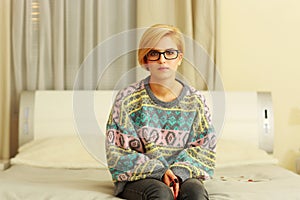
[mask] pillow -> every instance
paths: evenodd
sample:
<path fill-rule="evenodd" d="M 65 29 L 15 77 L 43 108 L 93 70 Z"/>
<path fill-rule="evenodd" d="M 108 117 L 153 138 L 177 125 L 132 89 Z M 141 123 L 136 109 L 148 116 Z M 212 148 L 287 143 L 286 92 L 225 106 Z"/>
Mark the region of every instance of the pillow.
<path fill-rule="evenodd" d="M 11 161 L 12 164 L 23 164 L 33 166 L 41 167 L 62 168 L 70 168 L 74 169 L 89 168 L 108 168 L 103 161 L 103 163 L 99 162 L 92 156 L 88 152 L 82 144 L 78 136 L 62 136 L 60 137 L 46 138 L 34 140 L 24 145 L 19 148 L 19 152 Z M 103 146 L 103 152 L 105 155 L 105 150 Z"/>
<path fill-rule="evenodd" d="M 258 149 L 260 148 L 256 145 L 249 142 L 241 141 L 237 140 L 223 139 L 222 138 L 218 140 L 216 152 L 217 150 L 216 157 L 217 157 L 216 162 L 216 167 L 219 168 L 231 166 L 241 165 L 256 164 L 261 164 L 270 163 L 274 164 L 278 161 L 272 156 L 268 154 L 264 150 Z"/>
<path fill-rule="evenodd" d="M 12 164 L 22 164 L 40 167 L 63 168 L 70 168 L 75 169 L 88 168 L 107 169 L 106 162 L 104 159 L 101 163 L 90 154 L 82 144 L 78 136 L 65 136 L 49 138 L 46 138 L 34 140 L 20 147 L 19 152 L 11 161 Z M 238 140 L 224 139 L 218 139 L 217 148 L 217 154 L 216 167 L 219 168 L 231 166 L 252 164 L 265 163 L 275 163 L 278 161 L 252 143 Z M 98 156 L 104 158 L 105 156 L 104 140 L 98 143 L 103 146 L 102 155 Z"/>

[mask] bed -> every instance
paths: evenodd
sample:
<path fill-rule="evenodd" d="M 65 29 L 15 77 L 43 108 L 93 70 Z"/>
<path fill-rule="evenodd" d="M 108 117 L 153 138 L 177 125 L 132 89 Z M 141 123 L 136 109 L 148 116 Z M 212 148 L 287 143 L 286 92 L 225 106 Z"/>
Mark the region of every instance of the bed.
<path fill-rule="evenodd" d="M 17 200 L 48 199 L 55 200 L 70 199 L 74 200 L 97 199 L 120 199 L 113 196 L 113 185 L 109 172 L 106 167 L 104 144 L 105 125 L 116 91 L 37 91 L 33 92 L 23 92 L 21 96 L 19 119 L 19 153 L 10 161 L 11 165 L 8 169 L 0 172 L 0 199 Z M 277 160 L 272 156 L 273 148 L 273 115 L 271 95 L 267 92 L 226 92 L 226 110 L 225 121 L 217 146 L 217 164 L 214 179 L 204 182 L 212 200 L 216 200 L 285 199 L 300 199 L 300 176 L 277 165 Z M 212 108 L 214 93 L 203 92 Z"/>

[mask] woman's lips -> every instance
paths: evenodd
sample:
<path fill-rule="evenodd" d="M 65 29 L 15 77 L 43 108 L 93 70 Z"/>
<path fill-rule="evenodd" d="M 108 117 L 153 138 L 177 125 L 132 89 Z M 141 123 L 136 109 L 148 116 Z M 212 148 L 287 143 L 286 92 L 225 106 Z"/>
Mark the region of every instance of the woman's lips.
<path fill-rule="evenodd" d="M 158 70 L 161 71 L 165 71 L 170 69 L 167 67 L 159 67 Z"/>

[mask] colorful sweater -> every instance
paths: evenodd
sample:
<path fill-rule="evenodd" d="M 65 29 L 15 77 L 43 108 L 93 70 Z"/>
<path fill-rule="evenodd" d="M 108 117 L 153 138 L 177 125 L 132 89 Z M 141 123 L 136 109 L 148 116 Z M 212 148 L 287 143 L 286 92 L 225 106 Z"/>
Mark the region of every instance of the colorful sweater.
<path fill-rule="evenodd" d="M 183 86 L 182 92 L 177 99 L 171 102 L 163 102 L 156 98 L 150 89 L 149 82 L 149 77 L 120 91 L 117 95 L 107 123 L 106 148 L 108 166 L 115 184 L 115 195 L 119 194 L 123 189 L 126 182 L 149 178 L 153 178 L 161 180 L 166 170 L 171 169 L 175 175 L 183 181 L 189 178 L 196 178 L 204 180 L 213 175 L 215 160 L 216 135 L 211 124 L 211 117 L 203 95 L 198 91 L 191 87 L 181 82 Z"/>

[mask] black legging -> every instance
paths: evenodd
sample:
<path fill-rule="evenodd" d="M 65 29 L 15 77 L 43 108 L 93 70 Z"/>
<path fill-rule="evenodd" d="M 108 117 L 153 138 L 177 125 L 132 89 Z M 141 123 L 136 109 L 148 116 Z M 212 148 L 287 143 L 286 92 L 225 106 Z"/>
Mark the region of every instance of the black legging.
<path fill-rule="evenodd" d="M 174 197 L 170 189 L 166 184 L 161 181 L 154 179 L 143 179 L 145 180 L 140 180 L 132 182 L 128 182 L 125 187 L 122 193 L 118 195 L 121 199 L 122 198 L 129 200 L 174 200 Z M 188 179 L 180 185 L 180 188 L 177 200 L 209 200 L 208 194 L 202 182 L 197 179 Z"/>

